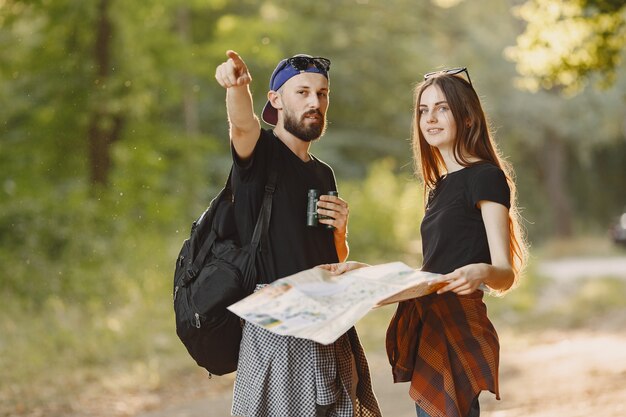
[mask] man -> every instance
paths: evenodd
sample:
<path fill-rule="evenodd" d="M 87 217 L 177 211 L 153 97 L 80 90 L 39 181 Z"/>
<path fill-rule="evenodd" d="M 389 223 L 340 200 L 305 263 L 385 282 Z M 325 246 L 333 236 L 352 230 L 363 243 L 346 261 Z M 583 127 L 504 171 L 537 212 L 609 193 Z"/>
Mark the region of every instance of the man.
<path fill-rule="evenodd" d="M 348 255 L 347 234 L 348 204 L 339 197 L 324 195 L 337 189 L 334 176 L 330 167 L 309 153 L 311 142 L 324 134 L 329 99 L 329 59 L 300 55 L 281 60 L 271 76 L 267 102 L 262 113 L 263 121 L 276 127 L 272 130 L 262 129 L 254 110 L 249 86 L 252 78 L 245 63 L 235 51 L 227 51 L 228 60 L 216 68 L 216 80 L 225 88 L 233 162 L 233 181 L 236 221 L 242 243 L 248 242 L 251 238 L 271 166 L 277 168 L 278 178 L 273 200 L 269 237 L 272 265 L 262 269 L 266 276 L 271 269 L 273 276 L 258 277 L 261 282 L 268 282 L 322 264 L 344 261 Z M 232 415 L 249 417 L 299 416 L 375 417 L 381 415 L 371 384 L 367 362 L 354 327 L 331 345 L 322 345 L 309 340 L 277 335 L 249 323 L 244 326 L 233 400 Z M 322 195 L 318 204 L 318 214 L 328 216 L 316 227 L 306 226 L 307 192 L 316 188 Z"/>

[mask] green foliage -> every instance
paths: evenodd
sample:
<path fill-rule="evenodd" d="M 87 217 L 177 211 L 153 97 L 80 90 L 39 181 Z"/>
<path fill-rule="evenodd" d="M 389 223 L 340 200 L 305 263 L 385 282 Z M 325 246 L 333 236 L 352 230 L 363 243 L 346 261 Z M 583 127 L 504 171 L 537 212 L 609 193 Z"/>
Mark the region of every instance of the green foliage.
<path fill-rule="evenodd" d="M 0 259 L 3 268 L 13 272 L 3 276 L 3 290 L 8 294 L 12 293 L 34 305 L 39 305 L 52 295 L 61 296 L 86 302 L 93 298 L 104 297 L 113 290 L 115 275 L 113 271 L 116 265 L 110 261 L 122 255 L 116 251 L 119 237 L 119 230 L 110 229 L 111 226 L 119 227 L 119 225 L 111 222 L 109 217 L 92 202 L 81 201 L 81 208 L 64 204 L 58 204 L 57 198 L 76 199 L 81 200 L 82 192 L 78 191 L 60 195 L 50 196 L 49 203 L 43 205 L 41 201 L 23 198 L 11 204 L 5 204 L 0 215 L 0 227 L 3 232 Z"/>
<path fill-rule="evenodd" d="M 93 193 L 85 180 L 66 181 L 49 187 L 42 183 L 36 188 L 11 177 L 6 178 L 3 203 L 0 207 L 0 223 L 1 237 L 0 265 L 13 273 L 2 276 L 3 290 L 12 293 L 35 305 L 42 303 L 48 296 L 56 296 L 79 303 L 114 296 L 119 290 L 118 285 L 130 279 L 135 280 L 134 273 L 143 271 L 141 263 L 135 265 L 136 259 L 148 260 L 155 251 L 152 247 L 145 258 L 138 255 L 145 250 L 146 241 L 162 241 L 175 230 L 180 230 L 180 242 L 192 221 L 206 206 L 218 188 L 201 185 L 208 182 L 218 185 L 225 180 L 229 160 L 214 154 L 220 148 L 209 137 L 181 138 L 151 130 L 137 131 L 131 148 L 124 146 L 116 149 L 115 158 L 117 169 L 112 177 L 112 187 Z M 192 146 L 195 151 L 193 155 L 188 155 L 187 148 Z"/>
<path fill-rule="evenodd" d="M 394 174 L 395 167 L 392 160 L 386 159 L 377 162 L 371 166 L 365 181 L 340 183 L 340 194 L 352 207 L 349 219 L 349 231 L 350 259 L 371 263 L 390 262 L 396 260 L 401 260 L 418 267 L 421 262 L 420 254 L 419 223 L 423 214 L 423 201 L 419 184 L 408 177 Z"/>
<path fill-rule="evenodd" d="M 624 3 L 619 1 L 560 0 L 530 0 L 515 9 L 518 17 L 527 23 L 525 32 L 518 37 L 516 46 L 507 50 L 507 56 L 517 63 L 517 68 L 522 77 L 519 81 L 518 86 L 536 92 L 539 88 L 548 89 L 559 89 L 569 94 L 580 91 L 596 72 L 602 76 L 597 80 L 599 85 L 606 87 L 615 83 L 615 72 L 621 61 L 621 53 L 626 45 L 626 24 Z"/>
<path fill-rule="evenodd" d="M 583 0 L 583 4 L 584 4 L 586 8 L 593 10 L 595 9 L 603 13 L 612 13 L 617 12 L 624 7 L 624 2 L 621 0 Z"/>

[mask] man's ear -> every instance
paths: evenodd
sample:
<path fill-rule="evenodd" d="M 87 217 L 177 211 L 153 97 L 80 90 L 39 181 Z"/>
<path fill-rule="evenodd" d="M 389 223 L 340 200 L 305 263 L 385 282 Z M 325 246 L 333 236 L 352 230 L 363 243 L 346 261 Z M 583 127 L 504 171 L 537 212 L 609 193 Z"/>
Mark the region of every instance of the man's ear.
<path fill-rule="evenodd" d="M 268 100 L 272 106 L 278 110 L 282 110 L 283 106 L 282 105 L 282 100 L 281 96 L 278 92 L 271 90 L 267 93 Z"/>

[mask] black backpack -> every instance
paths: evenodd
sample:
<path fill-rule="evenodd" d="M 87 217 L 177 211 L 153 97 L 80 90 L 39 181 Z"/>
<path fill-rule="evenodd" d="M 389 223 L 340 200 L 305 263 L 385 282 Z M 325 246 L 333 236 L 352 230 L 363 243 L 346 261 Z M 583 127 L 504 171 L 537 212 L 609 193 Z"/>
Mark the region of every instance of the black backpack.
<path fill-rule="evenodd" d="M 260 260 L 263 265 L 272 265 L 269 247 L 265 248 L 271 214 L 272 199 L 275 188 L 277 173 L 272 171 L 266 185 L 263 202 L 250 243 L 241 247 L 234 216 L 234 194 L 231 187 L 232 168 L 226 185 L 212 201 L 203 214 L 192 224 L 190 236 L 184 243 L 177 259 L 174 276 L 173 300 L 177 334 L 193 359 L 212 374 L 223 375 L 236 370 L 242 331 L 242 322 L 235 314 L 227 310 L 228 306 L 242 299 L 253 292 L 257 283 L 257 265 Z M 256 255 L 263 252 L 261 261 Z"/>

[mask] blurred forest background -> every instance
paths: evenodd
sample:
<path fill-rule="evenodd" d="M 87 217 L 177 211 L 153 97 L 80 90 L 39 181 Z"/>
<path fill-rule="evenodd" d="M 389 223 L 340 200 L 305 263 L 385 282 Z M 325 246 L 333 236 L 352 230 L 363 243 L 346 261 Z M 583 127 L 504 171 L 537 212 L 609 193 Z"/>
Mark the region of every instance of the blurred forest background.
<path fill-rule="evenodd" d="M 215 67 L 224 60 L 227 48 L 239 52 L 250 68 L 257 114 L 264 104 L 269 77 L 278 59 L 303 52 L 332 59 L 330 123 L 327 133 L 312 151 L 334 167 L 342 197 L 350 203 L 350 259 L 375 263 L 402 260 L 418 268 L 420 261 L 419 222 L 423 211 L 421 189 L 414 176 L 409 142 L 412 111 L 412 88 L 427 72 L 444 67 L 467 66 L 495 130 L 498 143 L 516 170 L 520 201 L 534 255 L 525 285 L 508 297 L 494 301 L 493 311 L 505 325 L 529 316 L 543 284 L 533 265 L 546 258 L 569 255 L 624 256 L 624 251 L 612 245 L 607 230 L 626 206 L 626 11 L 623 0 L 379 0 L 336 0 L 319 3 L 290 0 L 0 0 L 0 415 L 64 415 L 82 396 L 119 386 L 131 390 L 135 383 L 157 389 L 193 366 L 174 334 L 171 293 L 174 260 L 191 224 L 226 180 L 230 162 L 224 90 L 214 81 Z M 600 295 L 614 295 L 625 287 L 612 281 Z M 623 309 L 621 298 L 613 304 Z"/>

